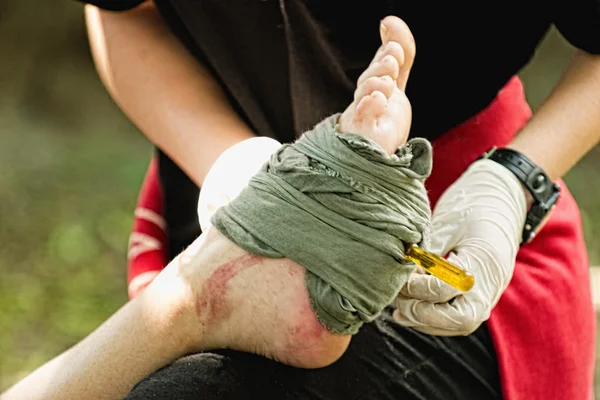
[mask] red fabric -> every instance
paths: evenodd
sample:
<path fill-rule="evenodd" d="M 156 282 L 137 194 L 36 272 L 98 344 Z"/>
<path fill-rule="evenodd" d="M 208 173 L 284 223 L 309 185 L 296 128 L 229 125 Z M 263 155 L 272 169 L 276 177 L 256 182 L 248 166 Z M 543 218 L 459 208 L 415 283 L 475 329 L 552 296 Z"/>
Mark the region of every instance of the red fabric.
<path fill-rule="evenodd" d="M 519 253 L 513 278 L 491 315 L 489 326 L 498 356 L 504 398 L 510 400 L 567 400 L 592 399 L 595 346 L 596 318 L 592 302 L 587 254 L 583 240 L 579 208 L 561 180 L 562 195 L 552 216 L 534 241 L 522 247 Z M 493 103 L 480 113 L 444 135 L 434 142 L 434 167 L 431 177 L 426 181 L 433 207 L 446 188 L 477 158 L 492 146 L 506 146 L 532 115 L 526 102 L 521 82 L 515 77 L 504 88 Z"/>
<path fill-rule="evenodd" d="M 562 195 L 552 216 L 534 241 L 523 247 L 519 253 L 513 279 L 491 315 L 489 326 L 498 356 L 504 398 L 508 400 L 569 400 L 592 399 L 596 320 L 591 297 L 587 255 L 582 236 L 581 219 L 577 205 L 562 182 Z M 460 176 L 472 162 L 491 147 L 507 145 L 532 115 L 526 101 L 521 82 L 515 77 L 502 90 L 495 101 L 482 112 L 450 131 L 434 142 L 434 166 L 432 174 L 426 183 L 433 207 L 446 188 Z M 167 264 L 163 246 L 160 250 L 144 252 L 132 259 L 129 268 L 129 281 L 144 271 L 159 271 Z M 153 161 L 141 193 L 138 207 L 146 207 L 160 213 L 162 201 L 156 166 Z M 164 243 L 164 231 L 145 220 L 136 219 L 134 230 L 159 238 Z"/>
<path fill-rule="evenodd" d="M 154 276 L 167 265 L 166 240 L 166 226 L 163 216 L 163 201 L 159 178 L 157 158 L 152 158 L 138 197 L 134 218 L 133 227 L 129 243 L 128 270 L 128 281 L 129 297 L 133 298 L 150 283 Z"/>

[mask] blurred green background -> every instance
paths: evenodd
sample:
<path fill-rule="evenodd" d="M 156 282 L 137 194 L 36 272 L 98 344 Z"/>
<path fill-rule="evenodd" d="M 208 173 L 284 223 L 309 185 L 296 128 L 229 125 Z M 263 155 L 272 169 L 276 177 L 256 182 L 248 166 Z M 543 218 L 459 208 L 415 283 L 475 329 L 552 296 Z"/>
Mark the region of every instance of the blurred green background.
<path fill-rule="evenodd" d="M 3 0 L 0 6 L 0 391 L 48 359 L 72 345 L 96 327 L 126 301 L 126 249 L 136 197 L 151 153 L 151 146 L 118 109 L 109 97 L 98 78 L 90 57 L 81 6 L 73 1 L 35 2 L 31 0 Z M 600 265 L 600 247 L 596 239 L 600 233 L 600 156 L 598 146 L 565 178 L 582 208 L 585 232 L 592 264 Z M 566 66 L 573 51 L 558 34 L 550 32 L 534 61 L 522 74 L 530 103 L 535 109 L 549 92 Z"/>

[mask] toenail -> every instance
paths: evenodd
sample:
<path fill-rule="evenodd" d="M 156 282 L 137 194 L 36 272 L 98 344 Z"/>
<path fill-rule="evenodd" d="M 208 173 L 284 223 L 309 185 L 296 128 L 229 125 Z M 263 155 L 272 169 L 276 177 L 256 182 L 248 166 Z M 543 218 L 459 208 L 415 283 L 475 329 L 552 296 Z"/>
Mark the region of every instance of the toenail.
<path fill-rule="evenodd" d="M 380 22 L 380 31 L 382 40 L 388 39 L 387 38 L 388 28 L 382 23 L 384 22 Z"/>

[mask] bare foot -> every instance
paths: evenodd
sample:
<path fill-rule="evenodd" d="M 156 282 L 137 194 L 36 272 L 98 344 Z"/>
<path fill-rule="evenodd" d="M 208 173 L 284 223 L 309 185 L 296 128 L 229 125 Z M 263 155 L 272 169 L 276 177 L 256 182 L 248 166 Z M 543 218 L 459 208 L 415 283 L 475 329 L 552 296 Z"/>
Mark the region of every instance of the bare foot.
<path fill-rule="evenodd" d="M 404 92 L 415 55 L 415 46 L 413 37 L 407 25 L 400 19 L 392 16 L 384 19 L 380 26 L 382 45 L 369 66 L 361 75 L 358 80 L 353 102 L 340 117 L 339 124 L 341 132 L 361 134 L 374 140 L 389 154 L 395 153 L 399 146 L 405 143 L 408 137 L 411 124 L 412 113 L 410 104 Z"/>
<path fill-rule="evenodd" d="M 259 354 L 296 367 L 317 368 L 331 364 L 343 354 L 350 342 L 350 336 L 333 334 L 320 324 L 312 310 L 304 279 L 305 269 L 291 260 L 263 258 L 248 253 L 211 227 L 167 268 L 179 275 L 189 287 L 189 310 L 193 315 L 191 328 L 194 351 L 221 348 L 229 348 Z M 406 25 L 396 17 L 389 17 L 383 20 L 382 45 L 371 64 L 359 79 L 354 101 L 340 118 L 340 131 L 365 135 L 376 141 L 389 153 L 394 153 L 400 144 L 406 141 L 410 124 L 410 105 L 404 94 L 404 89 L 414 54 L 414 41 Z"/>

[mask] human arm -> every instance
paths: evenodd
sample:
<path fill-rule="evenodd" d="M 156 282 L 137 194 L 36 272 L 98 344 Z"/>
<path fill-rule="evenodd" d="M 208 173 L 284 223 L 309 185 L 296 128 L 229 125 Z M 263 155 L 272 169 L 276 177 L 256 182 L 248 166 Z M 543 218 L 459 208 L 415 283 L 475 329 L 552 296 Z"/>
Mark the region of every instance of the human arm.
<path fill-rule="evenodd" d="M 448 254 L 452 261 L 472 271 L 475 276 L 475 288 L 464 294 L 427 275 L 415 275 L 403 289 L 397 301 L 398 309 L 396 316 L 400 323 L 433 334 L 448 335 L 469 334 L 488 318 L 492 309 L 511 280 L 524 222 L 525 208 L 521 206 L 525 192 L 513 174 L 503 167 L 487 160 L 487 166 L 477 166 L 478 174 L 470 169 L 442 196 L 433 214 L 434 233 L 432 250 L 441 254 Z M 563 175 L 600 140 L 600 95 L 600 57 L 580 51 L 564 76 L 551 95 L 509 146 L 531 158 L 546 171 L 553 180 Z M 451 305 L 448 301 L 457 296 Z M 466 197 L 460 193 L 470 193 Z"/>
<path fill-rule="evenodd" d="M 508 146 L 528 156 L 546 172 L 552 180 L 558 179 L 568 172 L 584 155 L 600 141 L 600 55 L 589 54 L 578 50 L 568 70 L 551 94 L 520 133 Z"/>
<path fill-rule="evenodd" d="M 130 11 L 116 12 L 106 11 L 90 5 L 86 6 L 86 17 L 93 56 L 101 79 L 116 102 L 125 113 L 151 141 L 168 154 L 197 185 L 201 185 L 212 164 L 222 152 L 234 144 L 253 136 L 253 132 L 235 112 L 229 103 L 223 90 L 208 70 L 195 59 L 165 24 L 152 2 L 146 2 Z"/>

